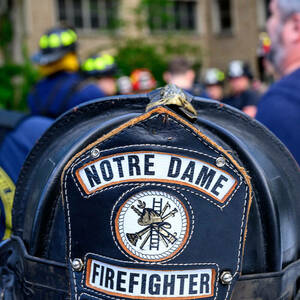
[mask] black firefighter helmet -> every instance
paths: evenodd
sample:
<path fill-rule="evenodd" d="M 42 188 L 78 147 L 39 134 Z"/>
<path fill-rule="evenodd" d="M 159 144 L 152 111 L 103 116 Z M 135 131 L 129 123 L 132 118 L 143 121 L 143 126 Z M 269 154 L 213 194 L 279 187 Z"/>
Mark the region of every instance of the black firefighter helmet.
<path fill-rule="evenodd" d="M 299 167 L 289 152 L 277 138 L 264 127 L 238 110 L 218 102 L 194 97 L 173 86 L 168 86 L 146 94 L 111 97 L 82 105 L 60 117 L 39 141 L 27 158 L 17 184 L 13 209 L 13 235 L 0 244 L 0 295 L 5 299 L 220 299 L 299 299 L 300 257 L 300 178 Z"/>
<path fill-rule="evenodd" d="M 57 27 L 49 30 L 44 34 L 42 36 L 39 41 L 39 48 L 40 48 L 38 52 L 32 56 L 32 60 L 39 65 L 45 65 L 53 63 L 59 60 L 64 57 L 67 53 L 71 52 L 75 52 L 77 47 L 77 35 L 73 29 L 66 27 Z"/>
<path fill-rule="evenodd" d="M 204 75 L 203 81 L 206 86 L 217 85 L 224 85 L 225 78 L 225 74 L 220 69 L 214 68 L 210 68 L 208 69 L 207 69 Z"/>
<path fill-rule="evenodd" d="M 83 63 L 81 67 L 81 70 L 85 76 L 90 77 L 100 78 L 105 77 L 112 77 L 116 75 L 117 71 L 117 66 L 115 60 L 115 58 L 111 55 L 107 53 L 101 53 L 103 54 L 99 54 L 93 55 L 87 58 Z"/>
<path fill-rule="evenodd" d="M 239 60 L 234 60 L 230 62 L 228 66 L 228 70 L 227 75 L 229 79 L 232 79 L 244 76 L 249 78 L 251 81 L 253 78 L 253 74 L 251 70 L 250 65 L 246 62 Z"/>

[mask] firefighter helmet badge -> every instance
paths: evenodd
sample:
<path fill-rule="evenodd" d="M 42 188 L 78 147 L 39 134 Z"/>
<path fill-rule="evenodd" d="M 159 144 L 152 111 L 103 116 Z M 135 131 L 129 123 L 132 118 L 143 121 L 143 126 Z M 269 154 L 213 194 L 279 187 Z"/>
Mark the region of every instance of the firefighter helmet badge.
<path fill-rule="evenodd" d="M 181 251 L 187 241 L 190 234 L 190 219 L 186 208 L 181 200 L 169 193 L 163 191 L 153 190 L 149 190 L 140 192 L 132 196 L 121 205 L 117 213 L 115 221 L 115 230 L 117 239 L 123 250 L 132 257 L 146 261 L 161 261 L 169 259 Z"/>

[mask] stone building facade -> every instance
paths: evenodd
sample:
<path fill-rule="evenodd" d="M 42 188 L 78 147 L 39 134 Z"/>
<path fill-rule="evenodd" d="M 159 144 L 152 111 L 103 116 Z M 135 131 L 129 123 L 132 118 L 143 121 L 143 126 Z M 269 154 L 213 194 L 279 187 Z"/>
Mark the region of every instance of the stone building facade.
<path fill-rule="evenodd" d="M 229 60 L 240 59 L 248 61 L 255 70 L 256 66 L 258 38 L 260 32 L 264 30 L 267 16 L 267 8 L 269 0 L 170 0 L 173 4 L 163 8 L 175 18 L 171 21 L 162 20 L 156 15 L 151 15 L 150 9 L 144 19 L 149 26 L 141 29 L 136 23 L 136 19 L 140 17 L 136 10 L 142 0 L 22 0 L 16 2 L 22 2 L 24 37 L 30 53 L 36 51 L 39 38 L 46 29 L 64 20 L 74 25 L 77 30 L 80 40 L 80 55 L 84 57 L 96 48 L 112 48 L 112 36 L 111 31 L 107 29 L 110 25 L 111 20 L 117 15 L 122 21 L 122 25 L 114 34 L 114 38 L 122 39 L 124 37 L 144 36 L 148 39 L 160 39 L 171 32 L 176 35 L 181 43 L 189 43 L 199 45 L 203 48 L 203 67 L 218 67 L 225 70 Z"/>

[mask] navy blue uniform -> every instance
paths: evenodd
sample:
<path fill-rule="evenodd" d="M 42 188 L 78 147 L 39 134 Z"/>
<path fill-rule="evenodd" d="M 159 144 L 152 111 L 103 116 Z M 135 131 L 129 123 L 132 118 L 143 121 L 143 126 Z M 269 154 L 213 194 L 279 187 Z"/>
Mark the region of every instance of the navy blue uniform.
<path fill-rule="evenodd" d="M 221 101 L 224 103 L 232 106 L 238 109 L 243 110 L 244 107 L 249 106 L 255 106 L 258 104 L 259 98 L 259 94 L 252 90 L 247 90 L 237 95 L 232 95 L 228 97 Z"/>
<path fill-rule="evenodd" d="M 15 129 L 6 135 L 0 146 L 0 240 L 9 238 L 12 227 L 12 219 L 11 215 L 13 204 L 15 189 L 15 184 L 22 166 L 28 154 L 36 142 L 44 132 L 51 125 L 53 121 L 47 118 L 37 116 L 33 116 L 24 119 Z"/>
<path fill-rule="evenodd" d="M 53 120 L 43 117 L 37 116 L 33 116 L 25 119 L 20 123 L 16 129 L 7 134 L 0 146 L 0 167 L 2 167 L 11 179 L 16 182 L 20 171 L 26 157 L 36 142 L 40 137 L 46 130 L 52 124 Z"/>
<path fill-rule="evenodd" d="M 28 103 L 31 113 L 35 115 L 41 115 L 55 118 L 66 111 L 75 106 L 88 101 L 106 96 L 95 84 L 86 84 L 83 77 L 77 72 L 70 72 L 62 71 L 46 77 L 37 83 L 33 91 L 28 95 Z"/>
<path fill-rule="evenodd" d="M 292 73 L 284 77 L 279 81 L 273 84 L 262 98 L 258 106 L 258 111 L 256 119 L 262 123 L 272 131 L 286 146 L 294 156 L 299 165 L 300 163 L 300 68 Z"/>
<path fill-rule="evenodd" d="M 195 84 L 194 84 L 192 88 L 189 90 L 184 90 L 186 91 L 192 95 L 195 96 L 203 98 L 208 98 L 208 99 L 210 98 L 206 91 L 205 90 L 205 89 L 201 84 L 197 83 Z"/>

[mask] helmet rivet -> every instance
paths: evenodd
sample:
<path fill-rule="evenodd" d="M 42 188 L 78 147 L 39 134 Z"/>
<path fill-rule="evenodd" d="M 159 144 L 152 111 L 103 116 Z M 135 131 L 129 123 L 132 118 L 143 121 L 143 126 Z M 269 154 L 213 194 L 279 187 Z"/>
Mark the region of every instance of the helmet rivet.
<path fill-rule="evenodd" d="M 228 271 L 224 271 L 221 275 L 220 279 L 221 279 L 222 284 L 226 284 L 227 285 L 231 283 L 233 279 L 233 278 L 232 274 Z"/>
<path fill-rule="evenodd" d="M 94 158 L 96 158 L 100 156 L 100 150 L 97 148 L 93 148 L 91 151 L 91 156 Z"/>
<path fill-rule="evenodd" d="M 217 158 L 216 161 L 216 166 L 221 168 L 225 166 L 226 162 L 226 159 L 223 157 L 221 156 Z"/>
<path fill-rule="evenodd" d="M 75 258 L 72 262 L 72 267 L 74 270 L 78 272 L 82 270 L 83 266 L 83 263 L 81 259 L 77 258 Z"/>

